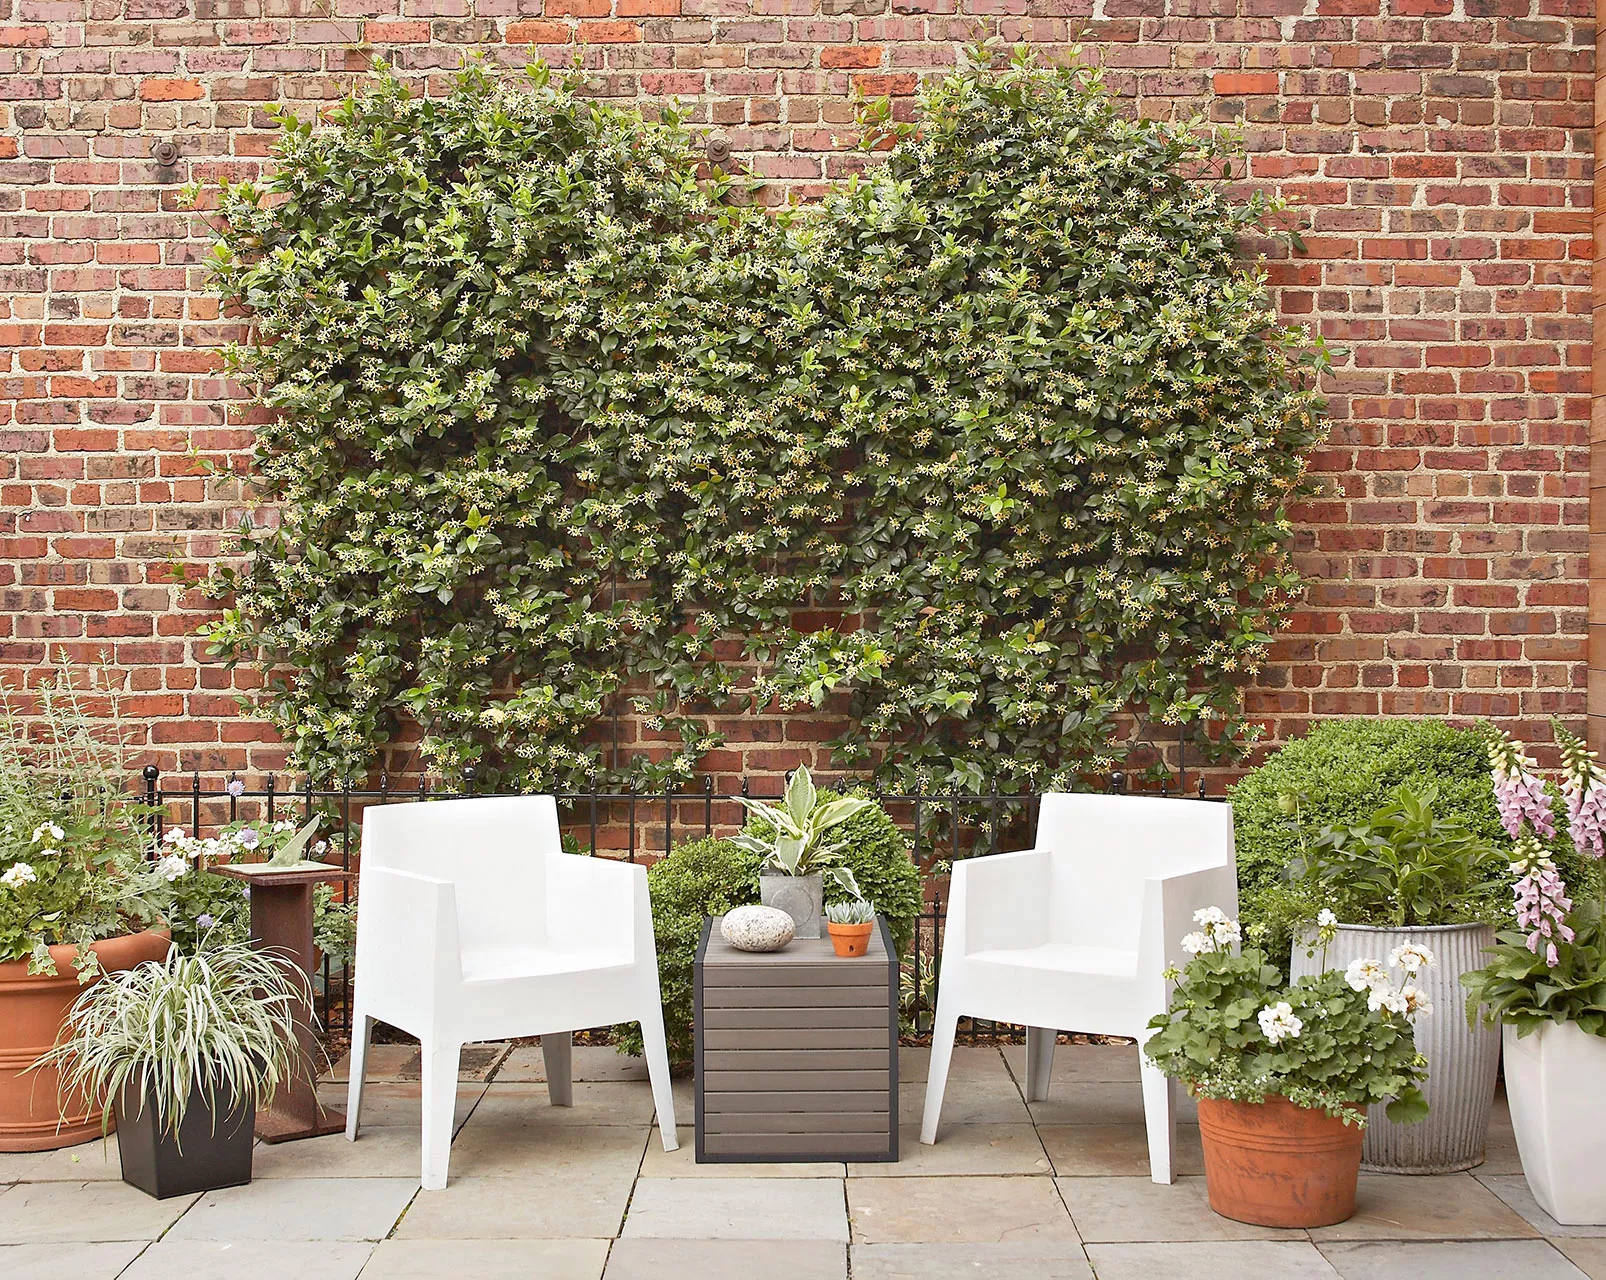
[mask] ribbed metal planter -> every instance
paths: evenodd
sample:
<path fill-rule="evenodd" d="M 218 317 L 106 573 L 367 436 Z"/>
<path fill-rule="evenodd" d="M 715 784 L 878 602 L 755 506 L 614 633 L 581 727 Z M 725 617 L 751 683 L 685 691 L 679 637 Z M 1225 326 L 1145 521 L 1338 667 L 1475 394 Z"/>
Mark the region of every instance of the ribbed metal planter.
<path fill-rule="evenodd" d="M 1428 1078 L 1422 1089 L 1431 1109 L 1426 1119 L 1414 1125 L 1398 1125 L 1387 1120 L 1383 1105 L 1369 1107 L 1362 1168 L 1379 1172 L 1426 1174 L 1462 1171 L 1482 1163 L 1500 1056 L 1500 1028 L 1468 1025 L 1461 975 L 1485 964 L 1484 951 L 1496 943 L 1492 926 L 1475 924 L 1403 929 L 1342 925 L 1326 953 L 1327 967 L 1343 970 L 1354 959 L 1374 958 L 1384 962 L 1393 949 L 1409 941 L 1428 947 L 1436 961 L 1415 979 L 1433 1005 L 1432 1012 L 1416 1019 L 1416 1047 L 1429 1060 Z M 1290 970 L 1295 978 L 1316 972 L 1323 956 L 1306 956 L 1307 944 L 1295 943 Z"/>

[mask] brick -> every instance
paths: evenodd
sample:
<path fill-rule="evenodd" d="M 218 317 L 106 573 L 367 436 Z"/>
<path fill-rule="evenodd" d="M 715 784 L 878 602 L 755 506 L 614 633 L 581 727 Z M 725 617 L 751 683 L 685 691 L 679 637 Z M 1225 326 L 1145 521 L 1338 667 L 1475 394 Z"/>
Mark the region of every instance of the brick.
<path fill-rule="evenodd" d="M 143 100 L 157 102 L 196 100 L 205 96 L 204 86 L 198 81 L 183 79 L 157 78 L 152 77 L 142 81 L 139 88 L 139 95 Z"/>

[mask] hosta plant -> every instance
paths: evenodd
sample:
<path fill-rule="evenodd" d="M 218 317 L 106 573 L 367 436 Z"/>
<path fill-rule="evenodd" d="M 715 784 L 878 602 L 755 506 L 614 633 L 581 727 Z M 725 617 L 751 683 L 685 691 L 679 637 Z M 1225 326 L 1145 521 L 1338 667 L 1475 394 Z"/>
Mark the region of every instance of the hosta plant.
<path fill-rule="evenodd" d="M 1213 907 L 1195 916 L 1201 928 L 1182 942 L 1193 957 L 1182 971 L 1171 971 L 1176 983 L 1169 1011 L 1152 1019 L 1144 1052 L 1166 1075 L 1183 1080 L 1198 1097 L 1257 1103 L 1274 1096 L 1361 1126 L 1367 1105 L 1386 1102 L 1389 1119 L 1406 1122 L 1423 1118 L 1428 1108 L 1420 1089 L 1427 1063 L 1416 1051 L 1411 1019 L 1429 1007 L 1411 978 L 1433 959 L 1423 947 L 1401 946 L 1386 962 L 1361 959 L 1343 971 L 1329 970 L 1288 983 L 1260 949 L 1234 950 L 1241 937 L 1238 924 Z M 1317 941 L 1330 943 L 1337 918 L 1324 912 Z"/>
<path fill-rule="evenodd" d="M 61 1067 L 67 1085 L 97 1099 L 115 1100 L 129 1084 L 143 1105 L 154 1106 L 158 1128 L 176 1135 L 196 1088 L 216 1121 L 246 1103 L 265 1108 L 279 1087 L 307 1070 L 294 1037 L 298 1009 L 310 1010 L 311 997 L 306 978 L 292 961 L 244 942 L 226 942 L 187 952 L 174 948 L 164 962 L 151 962 L 108 976 L 81 994 L 72 1009 L 59 1042 L 44 1059 Z"/>
<path fill-rule="evenodd" d="M 842 825 L 874 803 L 867 796 L 819 794 L 806 765 L 792 773 L 779 806 L 745 797 L 739 799 L 757 821 L 732 839 L 740 847 L 762 856 L 762 871 L 771 874 L 798 877 L 821 873 L 858 898 L 859 890 L 850 870 L 837 864 L 844 852 Z"/>

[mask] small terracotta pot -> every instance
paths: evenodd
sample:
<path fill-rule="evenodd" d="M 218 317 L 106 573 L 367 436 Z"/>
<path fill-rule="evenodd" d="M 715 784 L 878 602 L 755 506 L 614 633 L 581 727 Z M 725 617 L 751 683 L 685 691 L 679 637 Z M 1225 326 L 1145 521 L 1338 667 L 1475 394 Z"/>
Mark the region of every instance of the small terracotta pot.
<path fill-rule="evenodd" d="M 46 1151 L 73 1145 L 101 1136 L 101 1110 L 98 1101 L 63 1093 L 58 1069 L 53 1068 L 27 1069 L 55 1044 L 69 1008 L 86 986 L 77 982 L 77 947 L 53 946 L 49 949 L 58 971 L 55 977 L 28 974 L 26 961 L 0 963 L 0 1152 Z M 98 941 L 91 945 L 105 971 L 114 972 L 133 968 L 146 961 L 164 959 L 172 943 L 167 931 L 147 931 Z"/>
<path fill-rule="evenodd" d="M 1341 1223 L 1354 1215 L 1364 1130 L 1318 1111 L 1299 1107 L 1276 1095 L 1259 1104 L 1199 1098 L 1198 1109 L 1210 1207 L 1220 1215 L 1239 1221 L 1268 1227 L 1305 1228 Z"/>
<path fill-rule="evenodd" d="M 874 928 L 874 921 L 858 924 L 835 923 L 827 921 L 827 928 L 836 954 L 841 957 L 853 957 L 862 956 L 867 953 L 871 934 Z"/>

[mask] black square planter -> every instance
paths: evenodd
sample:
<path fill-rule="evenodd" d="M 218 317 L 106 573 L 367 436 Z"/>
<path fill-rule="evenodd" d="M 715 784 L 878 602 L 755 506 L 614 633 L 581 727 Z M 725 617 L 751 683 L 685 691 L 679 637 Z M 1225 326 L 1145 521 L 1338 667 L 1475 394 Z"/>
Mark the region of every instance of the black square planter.
<path fill-rule="evenodd" d="M 155 1102 L 147 1095 L 141 1109 L 136 1088 L 140 1082 L 131 1080 L 116 1100 L 117 1126 L 123 1181 L 159 1199 L 246 1184 L 251 1181 L 255 1106 L 235 1107 L 226 1115 L 216 1117 L 198 1083 L 192 1086 L 188 1104 L 176 1136 L 158 1123 Z M 219 1102 L 228 1101 L 227 1095 L 220 1095 Z"/>

